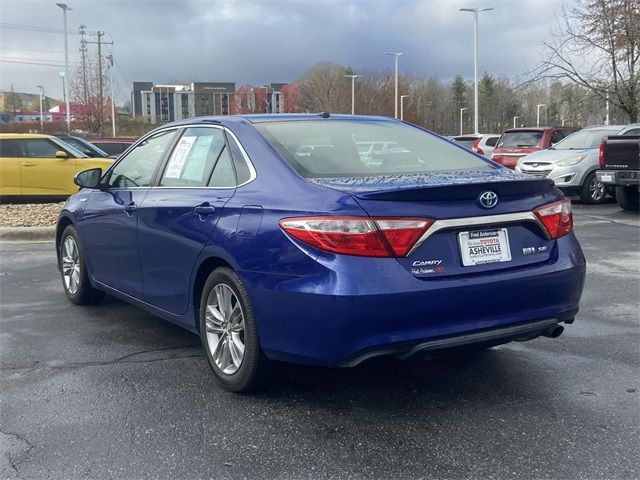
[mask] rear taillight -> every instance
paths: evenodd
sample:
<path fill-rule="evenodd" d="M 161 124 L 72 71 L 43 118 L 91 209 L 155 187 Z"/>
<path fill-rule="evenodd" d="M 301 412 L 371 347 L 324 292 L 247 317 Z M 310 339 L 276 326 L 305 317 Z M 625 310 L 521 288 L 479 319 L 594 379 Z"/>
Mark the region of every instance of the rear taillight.
<path fill-rule="evenodd" d="M 433 220 L 422 218 L 340 217 L 298 217 L 282 219 L 279 223 L 281 228 L 287 233 L 296 239 L 317 249 L 333 253 L 359 256 L 380 257 L 401 257 L 406 255 L 433 222 Z"/>
<path fill-rule="evenodd" d="M 600 168 L 604 168 L 605 166 L 605 154 L 604 156 L 605 148 L 605 143 L 603 142 L 602 141 L 599 147 L 599 164 Z"/>
<path fill-rule="evenodd" d="M 473 151 L 481 155 L 484 155 L 484 152 L 482 148 L 480 148 L 479 143 L 480 145 L 481 138 L 479 138 L 473 143 L 472 148 Z"/>
<path fill-rule="evenodd" d="M 534 209 L 534 213 L 546 229 L 551 239 L 555 239 L 563 236 L 571 232 L 573 225 L 571 202 L 567 199 L 563 200 L 539 207 Z"/>

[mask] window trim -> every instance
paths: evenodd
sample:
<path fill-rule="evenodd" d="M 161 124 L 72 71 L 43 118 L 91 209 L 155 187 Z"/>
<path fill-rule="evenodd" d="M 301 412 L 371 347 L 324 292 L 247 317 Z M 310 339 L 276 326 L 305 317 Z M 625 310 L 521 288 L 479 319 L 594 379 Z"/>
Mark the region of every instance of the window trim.
<path fill-rule="evenodd" d="M 140 143 L 153 136 L 168 130 L 177 130 L 177 135 L 164 154 L 158 167 L 152 178 L 152 185 L 144 187 L 131 187 L 126 189 L 118 188 L 109 188 L 113 190 L 148 189 L 148 188 L 161 189 L 193 189 L 226 190 L 240 188 L 254 181 L 257 177 L 257 172 L 244 147 L 235 134 L 227 127 L 223 125 L 214 125 L 206 123 L 194 123 L 190 124 L 168 126 L 154 130 L 141 138 L 131 145 L 104 174 L 101 180 L 101 183 L 122 160 Z M 236 142 L 239 149 L 250 172 L 250 178 L 246 181 L 233 187 L 217 187 L 203 186 L 197 187 L 163 186 L 159 185 L 162 173 L 165 169 L 165 165 L 182 135 L 187 128 L 214 128 L 221 129 Z M 232 164 L 235 172 L 235 164 L 232 160 Z"/>

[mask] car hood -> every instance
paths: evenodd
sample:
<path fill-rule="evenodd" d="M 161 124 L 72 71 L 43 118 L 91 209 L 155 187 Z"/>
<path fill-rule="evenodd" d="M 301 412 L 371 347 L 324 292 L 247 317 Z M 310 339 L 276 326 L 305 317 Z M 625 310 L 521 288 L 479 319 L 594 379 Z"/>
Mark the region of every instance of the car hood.
<path fill-rule="evenodd" d="M 555 163 L 561 160 L 578 155 L 588 153 L 593 151 L 593 149 L 559 150 L 552 150 L 548 149 L 529 154 L 521 158 L 522 163 L 531 161 Z"/>

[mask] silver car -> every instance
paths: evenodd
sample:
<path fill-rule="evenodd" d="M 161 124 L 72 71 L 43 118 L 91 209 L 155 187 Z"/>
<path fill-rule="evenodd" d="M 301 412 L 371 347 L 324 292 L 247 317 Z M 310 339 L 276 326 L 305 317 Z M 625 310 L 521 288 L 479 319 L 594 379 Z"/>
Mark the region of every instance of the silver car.
<path fill-rule="evenodd" d="M 598 159 L 599 153 L 599 147 L 603 137 L 611 135 L 622 135 L 636 130 L 637 125 L 619 126 L 594 126 L 585 128 L 570 135 L 548 149 L 527 155 L 518 160 L 515 170 L 524 174 L 550 178 L 555 182 L 556 186 L 568 195 L 579 195 L 582 202 L 590 204 L 598 204 L 605 201 L 607 193 L 607 187 L 596 178 L 596 171 L 599 167 Z"/>
<path fill-rule="evenodd" d="M 466 148 L 486 157 L 487 158 L 491 158 L 491 156 L 498 140 L 500 138 L 500 134 L 469 134 L 467 135 L 461 135 L 450 137 L 453 142 L 460 144 Z"/>

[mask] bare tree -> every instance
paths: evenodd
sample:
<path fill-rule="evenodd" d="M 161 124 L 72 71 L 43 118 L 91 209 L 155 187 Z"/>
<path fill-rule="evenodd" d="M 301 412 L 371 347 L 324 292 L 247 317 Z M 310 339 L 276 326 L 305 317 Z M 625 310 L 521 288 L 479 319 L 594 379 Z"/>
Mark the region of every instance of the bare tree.
<path fill-rule="evenodd" d="M 564 79 L 587 89 L 602 100 L 608 98 L 611 103 L 626 112 L 631 122 L 637 122 L 640 115 L 640 78 L 638 70 L 640 66 L 640 0 L 577 0 L 572 5 L 563 5 L 563 11 L 559 19 L 559 26 L 553 33 L 553 40 L 544 43 L 547 51 L 546 58 L 534 73 L 535 78 L 545 78 Z"/>
<path fill-rule="evenodd" d="M 73 113 L 75 120 L 79 121 L 87 131 L 96 133 L 101 131 L 101 120 L 110 117 L 110 98 L 105 99 L 102 103 L 103 107 L 103 114 L 99 115 L 101 103 L 99 97 L 99 77 L 97 65 L 97 59 L 86 58 L 86 72 L 80 67 L 73 71 L 69 82 L 70 100 L 75 106 Z M 108 83 L 107 72 L 103 70 L 103 85 Z"/>
<path fill-rule="evenodd" d="M 298 82 L 302 95 L 302 100 L 303 108 L 308 111 L 318 112 L 345 113 L 349 110 L 351 89 L 350 88 L 350 82 L 343 76 L 351 71 L 349 69 L 337 64 L 329 62 L 323 62 L 315 65 L 305 72 Z"/>

